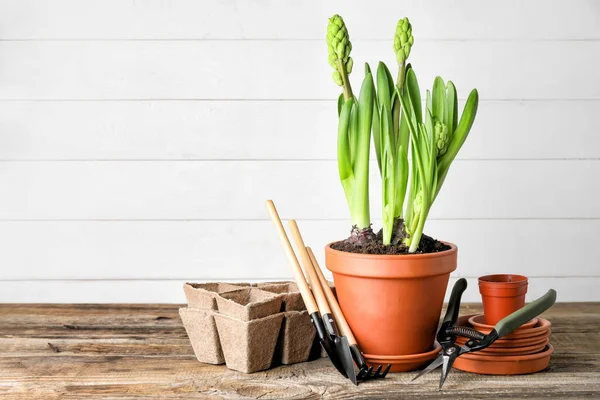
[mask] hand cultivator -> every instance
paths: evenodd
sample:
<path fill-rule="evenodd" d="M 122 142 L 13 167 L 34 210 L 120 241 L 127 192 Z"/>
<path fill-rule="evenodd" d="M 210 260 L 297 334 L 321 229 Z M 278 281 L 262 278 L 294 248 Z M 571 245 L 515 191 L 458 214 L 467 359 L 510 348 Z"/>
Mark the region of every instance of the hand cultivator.
<path fill-rule="evenodd" d="M 297 225 L 294 220 L 289 221 L 289 225 L 308 278 L 308 283 L 285 231 L 273 202 L 269 200 L 265 203 L 279 235 L 292 269 L 294 276 L 322 346 L 334 366 L 343 376 L 349 378 L 354 384 L 370 379 L 385 378 L 391 366 L 389 365 L 384 369 L 379 365 L 375 371 L 367 365 L 337 302 L 322 273 L 311 250 L 305 246 Z M 358 367 L 358 373 L 355 371 L 354 361 Z"/>
<path fill-rule="evenodd" d="M 556 299 L 556 292 L 552 288 L 543 296 L 499 321 L 491 331 L 486 335 L 470 327 L 456 326 L 460 305 L 461 297 L 467 286 L 467 281 L 462 277 L 456 283 L 453 288 L 447 310 L 441 326 L 437 334 L 437 340 L 442 347 L 440 355 L 424 369 L 411 380 L 412 381 L 441 366 L 442 370 L 439 386 L 439 390 L 441 390 L 455 360 L 461 355 L 485 349 L 498 339 L 510 333 L 528 321 L 542 313 L 552 306 Z M 469 338 L 465 345 L 460 346 L 455 343 L 458 336 Z"/>

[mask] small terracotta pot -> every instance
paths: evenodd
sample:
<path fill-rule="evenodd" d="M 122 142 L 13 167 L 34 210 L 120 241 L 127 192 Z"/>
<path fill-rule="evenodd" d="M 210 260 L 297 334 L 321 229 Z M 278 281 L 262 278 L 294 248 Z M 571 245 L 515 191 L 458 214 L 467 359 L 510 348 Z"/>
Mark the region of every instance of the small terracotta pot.
<path fill-rule="evenodd" d="M 539 321 L 537 325 L 529 329 L 519 330 L 518 329 L 502 337 L 502 339 L 506 339 L 508 340 L 528 338 L 535 337 L 546 334 L 549 335 L 551 325 L 550 321 L 538 317 Z M 491 329 L 482 329 L 478 329 L 481 333 L 487 334 L 491 332 Z"/>
<path fill-rule="evenodd" d="M 425 353 L 432 349 L 450 273 L 456 269 L 457 247 L 447 242 L 451 249 L 439 253 L 396 255 L 380 255 L 360 254 L 338 251 L 326 246 L 326 266 L 333 274 L 339 304 L 362 350 L 373 357 L 396 356 Z"/>
<path fill-rule="evenodd" d="M 528 374 L 540 371 L 547 368 L 554 349 L 549 343 L 543 351 L 537 353 L 525 355 L 512 355 L 502 356 L 482 355 L 477 352 L 465 354 L 455 360 L 454 367 L 460 370 L 479 374 L 498 375 L 507 375 Z"/>
<path fill-rule="evenodd" d="M 479 288 L 482 298 L 485 318 L 485 322 L 490 325 L 494 325 L 503 318 L 523 307 L 525 303 L 525 297 L 527 290 L 527 277 L 521 275 L 505 274 L 500 274 L 496 275 L 490 275 L 479 277 Z"/>
<path fill-rule="evenodd" d="M 483 355 L 524 355 L 537 353 L 543 350 L 549 342 L 549 338 L 547 336 L 544 341 L 535 345 L 514 347 L 499 347 L 491 346 L 484 349 L 478 351 L 477 353 Z"/>
<path fill-rule="evenodd" d="M 544 334 L 536 336 L 530 338 L 514 339 L 499 339 L 494 342 L 489 348 L 518 348 L 526 346 L 538 345 L 544 343 L 549 339 L 550 335 L 550 331 L 546 331 Z M 463 337 L 458 337 L 456 341 L 457 345 L 464 345 L 470 339 Z"/>
<path fill-rule="evenodd" d="M 491 325 L 484 323 L 485 319 L 484 315 L 476 315 L 469 318 L 468 322 L 474 327 L 479 330 L 484 329 L 490 330 L 494 328 L 494 325 Z M 527 329 L 530 329 L 537 325 L 540 320 L 536 317 L 515 329 L 515 331 Z"/>

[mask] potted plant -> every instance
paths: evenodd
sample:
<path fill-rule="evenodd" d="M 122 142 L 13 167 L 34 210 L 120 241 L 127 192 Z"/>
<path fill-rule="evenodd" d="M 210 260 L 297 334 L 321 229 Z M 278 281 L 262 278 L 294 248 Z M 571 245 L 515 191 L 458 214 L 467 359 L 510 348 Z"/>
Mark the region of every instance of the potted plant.
<path fill-rule="evenodd" d="M 329 19 L 327 34 L 328 60 L 333 69 L 333 80 L 343 89 L 338 101 L 338 141 L 337 152 L 339 175 L 352 217 L 352 230 L 349 238 L 327 245 L 325 249 L 327 268 L 332 271 L 341 307 L 361 347 L 366 354 L 381 357 L 399 357 L 427 352 L 432 348 L 450 273 L 456 269 L 457 247 L 453 244 L 435 240 L 422 234 L 428 214 L 442 186 L 452 163 L 472 127 L 478 104 L 478 92 L 472 89 L 459 119 L 457 92 L 452 82 L 436 77 L 431 91 L 426 91 L 424 108 L 415 70 L 407 61 L 414 42 L 411 25 L 406 17 L 398 22 L 393 45 L 398 65 L 396 79 L 385 64 L 379 63 L 374 80 L 369 64 L 365 64 L 365 74 L 358 98 L 353 93 L 349 77 L 354 64 L 350 55 L 352 48 L 347 28 L 339 14 Z M 382 183 L 382 228 L 377 234 L 372 229 L 369 207 L 369 162 L 372 135 Z"/>

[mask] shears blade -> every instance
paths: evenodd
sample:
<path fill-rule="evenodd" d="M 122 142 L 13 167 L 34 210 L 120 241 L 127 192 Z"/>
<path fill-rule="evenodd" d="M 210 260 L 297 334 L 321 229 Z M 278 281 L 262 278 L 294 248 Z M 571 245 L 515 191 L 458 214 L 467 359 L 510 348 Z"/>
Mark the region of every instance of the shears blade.
<path fill-rule="evenodd" d="M 442 353 L 433 361 L 425 368 L 412 378 L 410 382 L 411 382 L 426 374 L 430 372 L 438 367 L 443 364 L 444 360 L 442 359 L 444 358 L 443 353 Z"/>
<path fill-rule="evenodd" d="M 443 361 L 442 372 L 440 377 L 440 381 L 438 390 L 442 391 L 441 390 L 448 375 L 457 356 L 450 356 L 444 355 L 443 357 Z"/>

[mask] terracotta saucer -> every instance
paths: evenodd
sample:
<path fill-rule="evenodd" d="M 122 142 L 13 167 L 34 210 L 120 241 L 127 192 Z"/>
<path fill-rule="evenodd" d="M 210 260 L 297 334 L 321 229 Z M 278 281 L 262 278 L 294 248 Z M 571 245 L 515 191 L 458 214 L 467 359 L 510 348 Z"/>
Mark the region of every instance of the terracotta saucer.
<path fill-rule="evenodd" d="M 542 343 L 534 345 L 529 346 L 513 347 L 489 347 L 478 351 L 471 354 L 492 355 L 521 355 L 532 354 L 537 353 L 543 350 L 549 342 L 549 340 L 547 337 Z"/>
<path fill-rule="evenodd" d="M 478 315 L 475 315 L 469 318 L 468 322 L 474 327 L 479 330 L 484 329 L 491 330 L 494 326 L 485 323 L 485 316 L 482 314 Z M 516 331 L 525 329 L 529 329 L 535 326 L 538 322 L 538 318 L 533 318 L 533 319 L 520 326 Z"/>
<path fill-rule="evenodd" d="M 456 359 L 453 366 L 458 369 L 463 371 L 481 374 L 494 375 L 508 375 L 527 374 L 541 371 L 547 367 L 554 349 L 552 345 L 548 344 L 543 351 L 538 353 L 518 356 L 503 356 L 481 355 L 477 353 L 465 354 Z"/>
<path fill-rule="evenodd" d="M 517 330 L 513 332 L 502 337 L 501 339 L 506 340 L 529 338 L 545 334 L 549 334 L 550 329 L 551 325 L 550 321 L 542 318 L 538 318 L 538 323 L 534 327 L 527 329 Z M 459 317 L 457 320 L 457 325 L 462 326 L 472 326 L 468 321 L 469 319 L 475 315 L 466 315 L 468 316 Z M 477 330 L 484 334 L 488 334 L 492 329 L 478 328 Z"/>
<path fill-rule="evenodd" d="M 370 366 L 374 366 L 391 364 L 392 366 L 389 372 L 402 372 L 413 371 L 421 368 L 427 364 L 430 361 L 437 357 L 441 349 L 441 347 L 436 341 L 432 350 L 424 353 L 398 356 L 381 356 L 377 355 L 363 354 L 367 362 Z"/>
<path fill-rule="evenodd" d="M 540 335 L 528 338 L 516 339 L 497 339 L 489 348 L 514 348 L 527 346 L 540 345 L 546 343 L 550 335 L 550 331 L 548 331 Z M 468 340 L 468 338 L 458 337 L 456 341 L 457 344 L 461 345 L 465 344 Z"/>

